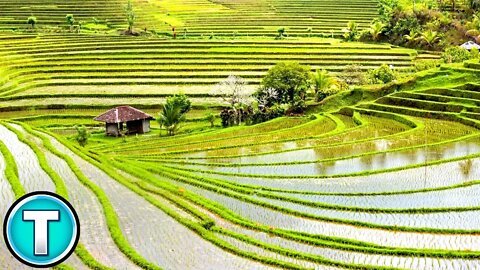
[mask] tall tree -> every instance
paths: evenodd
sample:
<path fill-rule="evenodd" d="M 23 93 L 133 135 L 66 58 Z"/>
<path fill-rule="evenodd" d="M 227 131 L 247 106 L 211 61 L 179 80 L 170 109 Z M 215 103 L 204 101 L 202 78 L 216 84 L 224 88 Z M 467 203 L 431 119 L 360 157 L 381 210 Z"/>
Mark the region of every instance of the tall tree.
<path fill-rule="evenodd" d="M 309 90 L 311 86 L 311 78 L 310 67 L 301 65 L 296 62 L 281 62 L 271 68 L 261 82 L 261 87 L 260 91 L 267 89 L 272 89 L 276 91 L 277 95 L 276 103 L 284 104 L 286 103 L 293 104 L 296 98 L 304 99 L 307 90 Z"/>
<path fill-rule="evenodd" d="M 30 26 L 31 24 L 31 28 L 34 29 L 37 22 L 37 18 L 33 16 L 29 16 L 31 17 L 28 17 L 27 22 Z"/>
<path fill-rule="evenodd" d="M 131 1 L 132 0 L 129 0 L 126 5 L 125 8 L 126 19 L 128 24 L 128 33 L 132 34 L 133 32 L 133 28 L 136 21 L 136 17 L 135 13 L 133 9 L 133 5 Z"/>
<path fill-rule="evenodd" d="M 211 94 L 216 96 L 220 96 L 224 101 L 229 104 L 235 115 L 235 122 L 240 125 L 242 121 L 242 111 L 244 107 L 249 106 L 252 100 L 251 95 L 247 88 L 247 82 L 242 78 L 231 74 L 228 78 L 222 81 L 215 86 Z"/>

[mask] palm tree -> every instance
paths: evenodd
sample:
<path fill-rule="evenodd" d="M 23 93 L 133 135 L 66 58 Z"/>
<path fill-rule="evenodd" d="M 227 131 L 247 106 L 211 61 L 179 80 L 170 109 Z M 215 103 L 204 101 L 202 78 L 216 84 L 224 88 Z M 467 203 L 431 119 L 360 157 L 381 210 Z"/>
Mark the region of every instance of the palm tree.
<path fill-rule="evenodd" d="M 314 75 L 314 81 L 315 95 L 315 99 L 317 102 L 320 101 L 328 95 L 324 92 L 329 89 L 333 86 L 338 84 L 338 81 L 325 70 L 317 70 L 317 71 Z"/>
<path fill-rule="evenodd" d="M 420 37 L 417 38 L 417 41 L 418 40 L 425 43 L 430 48 L 432 48 L 435 43 L 440 40 L 440 37 L 438 33 L 439 32 L 433 31 L 429 29 L 421 33 Z"/>
<path fill-rule="evenodd" d="M 163 107 L 162 112 L 159 116 L 157 120 L 160 125 L 160 127 L 165 127 L 169 136 L 173 136 L 178 130 L 180 126 L 180 123 L 184 121 L 185 119 L 185 115 L 181 112 L 181 108 L 178 106 L 174 106 L 174 104 L 168 103 L 166 103 Z"/>
<path fill-rule="evenodd" d="M 358 36 L 358 24 L 354 21 L 349 21 L 347 25 L 347 28 L 345 28 L 342 30 L 344 33 L 343 37 L 344 35 L 345 40 L 349 41 L 353 41 L 357 40 Z"/>
<path fill-rule="evenodd" d="M 374 41 L 378 40 L 378 39 L 382 32 L 385 26 L 384 24 L 379 21 L 376 21 L 376 22 L 372 24 L 368 30 Z"/>
<path fill-rule="evenodd" d="M 417 41 L 418 37 L 418 32 L 414 30 L 411 30 L 409 34 L 404 35 L 403 38 L 409 43 L 415 43 L 413 42 Z"/>

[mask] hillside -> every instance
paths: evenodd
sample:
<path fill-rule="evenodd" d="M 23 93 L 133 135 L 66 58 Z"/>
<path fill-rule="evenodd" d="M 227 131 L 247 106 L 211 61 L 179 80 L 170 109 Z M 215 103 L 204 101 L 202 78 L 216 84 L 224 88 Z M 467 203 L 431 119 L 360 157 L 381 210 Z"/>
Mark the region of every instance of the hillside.
<path fill-rule="evenodd" d="M 370 0 L 353 0 L 338 2 L 327 0 L 300 1 L 266 0 L 255 1 L 251 0 L 236 1 L 228 0 L 211 1 L 205 0 L 150 0 L 142 1 L 134 0 L 133 4 L 135 8 L 139 31 L 144 29 L 171 34 L 171 27 L 175 26 L 179 35 L 183 35 L 186 29 L 188 36 L 214 35 L 219 36 L 275 36 L 278 27 L 286 27 L 289 34 L 295 36 L 305 36 L 309 34 L 306 28 L 312 28 L 311 34 L 339 35 L 349 20 L 355 20 L 363 27 L 367 26 L 376 15 L 376 1 Z M 16 1 L 2 0 L 0 4 L 1 11 L 0 18 L 0 29 L 7 30 L 20 30 L 28 28 L 26 21 L 29 16 L 35 16 L 38 20 L 38 27 L 47 28 L 51 31 L 56 31 L 58 26 L 66 27 L 65 14 L 73 14 L 78 22 L 83 22 L 84 26 L 95 28 L 92 24 L 94 19 L 107 28 L 96 28 L 100 31 L 122 28 L 126 27 L 124 12 L 125 1 L 116 0 L 84 1 L 75 0 L 71 1 L 48 0 L 36 1 Z"/>
<path fill-rule="evenodd" d="M 446 69 L 422 76 L 414 85 L 405 85 L 405 90 L 376 100 L 311 118 L 301 117 L 281 118 L 261 124 L 171 137 L 146 136 L 121 140 L 108 140 L 101 134 L 96 134 L 87 148 L 78 148 L 70 141 L 43 130 L 34 130 L 27 124 L 1 122 L 0 133 L 3 143 L 2 156 L 11 157 L 4 170 L 12 170 L 12 163 L 32 165 L 18 167 L 18 178 L 27 191 L 40 188 L 54 190 L 64 183 L 86 226 L 81 241 L 98 263 L 112 267 L 152 264 L 166 269 L 224 267 L 233 269 L 281 267 L 289 269 L 334 268 L 387 269 L 392 266 L 410 269 L 473 269 L 479 264 L 478 233 L 478 165 L 480 151 L 477 110 L 479 82 L 475 70 Z M 78 251 L 66 264 L 77 268 L 93 262 Z M 15 178 L 12 173 L 0 178 L 2 185 L 15 185 Z M 40 118 L 22 119 L 31 126 L 47 123 Z M 139 252 L 128 259 L 123 256 L 129 248 Z M 41 176 L 41 181 L 31 181 L 27 176 L 32 173 Z M 2 196 L 11 199 L 15 194 L 4 188 Z M 455 79 L 440 86 L 447 75 Z M 105 219 L 109 224 L 91 226 Z M 101 233 L 101 239 L 93 235 L 92 230 Z M 91 201 L 92 196 L 102 200 Z M 15 265 L 7 259 L 8 265 Z"/>
<path fill-rule="evenodd" d="M 12 203 L 24 194 L 41 190 L 55 192 L 72 203 L 81 221 L 81 236 L 75 252 L 57 269 L 232 269 L 407 269 L 438 270 L 477 269 L 480 265 L 480 78 L 480 60 L 440 65 L 438 53 L 404 48 L 381 42 L 348 42 L 338 38 L 349 21 L 357 21 L 360 30 L 366 29 L 377 15 L 377 0 L 334 0 L 133 0 L 136 19 L 133 33 L 128 33 L 123 0 L 58 0 L 22 1 L 0 0 L 0 198 L 0 223 Z M 122 133 L 119 137 L 106 136 L 105 125 L 93 118 L 118 105 L 132 105 L 156 118 L 147 134 Z M 244 94 L 212 93 L 212 89 L 230 75 L 240 76 L 248 83 Z M 0 233 L 0 269 L 28 269 L 11 256 Z M 355 77 L 352 66 L 369 79 L 349 86 L 339 78 Z M 265 98 L 250 95 L 258 89 L 273 93 Z M 76 22 L 72 27 L 66 24 L 66 14 L 73 14 Z M 29 15 L 38 18 L 34 28 L 25 23 Z M 281 100 L 280 90 L 287 88 L 289 101 Z M 334 91 L 321 99 L 315 99 L 322 90 Z M 273 87 L 260 82 L 267 77 L 277 84 Z M 418 62 L 430 67 L 415 73 Z M 287 35 L 275 38 L 283 26 Z"/>

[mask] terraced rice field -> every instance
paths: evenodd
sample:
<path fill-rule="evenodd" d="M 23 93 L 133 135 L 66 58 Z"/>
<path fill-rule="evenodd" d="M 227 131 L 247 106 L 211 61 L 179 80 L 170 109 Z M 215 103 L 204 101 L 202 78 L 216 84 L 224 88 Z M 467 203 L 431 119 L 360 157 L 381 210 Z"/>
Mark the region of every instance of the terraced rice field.
<path fill-rule="evenodd" d="M 326 69 L 335 74 L 343 73 L 346 66 L 353 64 L 361 65 L 364 70 L 375 68 L 383 64 L 393 65 L 396 70 L 409 73 L 418 54 L 413 50 L 397 48 L 380 44 L 345 43 L 332 39 L 305 39 L 276 41 L 272 39 L 212 40 L 176 40 L 155 38 L 98 36 L 84 35 L 31 35 L 18 39 L 19 35 L 11 35 L 0 35 L 0 58 L 3 64 L 0 68 L 3 78 L 0 82 L 0 111 L 15 111 L 37 109 L 106 109 L 115 105 L 128 104 L 146 109 L 153 108 L 158 109 L 166 96 L 181 92 L 186 92 L 197 106 L 217 106 L 223 103 L 220 98 L 211 94 L 214 86 L 231 75 L 243 77 L 248 83 L 248 90 L 253 92 L 268 69 L 280 61 L 295 61 L 310 66 L 313 70 Z"/>
<path fill-rule="evenodd" d="M 172 35 L 171 27 L 175 27 L 178 37 L 189 36 L 197 37 L 204 36 L 232 37 L 245 36 L 253 37 L 260 36 L 275 36 L 278 28 L 285 27 L 290 36 L 333 35 L 338 36 L 349 20 L 355 20 L 363 30 L 377 15 L 377 2 L 372 0 L 352 0 L 340 2 L 336 2 L 329 0 L 303 0 L 297 1 L 275 0 L 262 0 L 258 1 L 248 0 L 237 1 L 227 0 L 189 0 L 155 1 L 147 1 L 132 1 L 136 14 L 138 31 L 153 31 L 159 33 Z M 0 15 L 0 30 L 25 30 L 30 27 L 26 24 L 27 17 L 34 15 L 38 20 L 37 27 L 44 28 L 52 32 L 66 31 L 65 14 L 74 14 L 76 20 L 82 22 L 82 29 L 99 32 L 110 31 L 126 27 L 123 8 L 126 2 L 117 0 L 109 1 L 61 1 L 57 0 L 25 1 L 20 2 L 3 0 L 0 4 L 2 11 Z"/>
<path fill-rule="evenodd" d="M 477 269 L 480 264 L 479 212 L 480 144 L 479 121 L 476 117 L 477 104 L 480 100 L 478 82 L 446 84 L 444 88 L 420 87 L 439 77 L 421 78 L 416 87 L 333 112 L 317 114 L 315 119 L 304 117 L 286 117 L 255 125 L 187 134 L 170 137 L 145 136 L 125 141 L 97 141 L 84 150 L 59 135 L 30 127 L 32 117 L 26 112 L 22 122 L 0 122 L 2 160 L 2 200 L 12 201 L 19 191 L 43 189 L 65 192 L 79 212 L 82 222 L 81 249 L 65 264 L 78 268 L 97 266 L 124 269 L 142 268 L 185 269 L 262 269 L 266 268 L 317 269 L 359 268 L 366 269 L 400 268 L 415 269 Z M 3 266 L 15 267 L 14 259 L 3 253 L 1 260 Z M 453 76 L 458 71 L 446 69 L 437 74 Z M 35 183 L 28 179 L 32 172 L 39 177 Z M 464 73 L 477 74 L 475 70 L 464 69 Z"/>
<path fill-rule="evenodd" d="M 125 1 L 57 1 L 0 1 L 0 224 L 9 205 L 25 193 L 40 190 L 53 191 L 68 199 L 77 210 L 81 223 L 80 243 L 73 255 L 61 265 L 60 269 L 436 269 L 480 269 L 480 95 L 479 66 L 476 61 L 417 74 L 414 82 L 384 87 L 379 91 L 365 89 L 364 96 L 382 96 L 326 112 L 303 116 L 282 117 L 261 124 L 220 129 L 218 121 L 213 129 L 205 118 L 207 112 L 218 114 L 224 105 L 221 96 L 211 94 L 213 86 L 231 75 L 242 76 L 248 83 L 248 90 L 254 91 L 269 68 L 281 61 L 295 61 L 316 69 L 326 69 L 334 75 L 344 75 L 345 66 L 356 64 L 366 71 L 387 63 L 403 74 L 412 72 L 414 61 L 420 59 L 437 59 L 438 55 L 377 43 L 342 42 L 338 38 L 348 21 L 354 20 L 364 30 L 377 15 L 377 1 L 285 0 L 157 0 L 133 1 L 137 18 L 135 29 L 141 36 L 119 35 L 127 27 L 123 10 Z M 113 106 L 128 104 L 155 116 L 167 97 L 184 91 L 194 104 L 180 133 L 173 137 L 159 136 L 160 126 L 152 121 L 152 133 L 122 138 L 105 138 L 102 125 L 92 119 Z M 0 240 L 0 269 L 28 269 L 17 262 Z M 92 133 L 88 146 L 81 147 L 71 138 L 73 125 L 85 125 Z M 82 24 L 81 32 L 70 31 L 64 21 L 69 12 Z M 289 38 L 274 40 L 278 27 L 285 27 Z M 37 30 L 30 29 L 25 20 L 32 15 L 38 18 Z M 172 26 L 176 31 L 176 39 L 172 38 Z"/>

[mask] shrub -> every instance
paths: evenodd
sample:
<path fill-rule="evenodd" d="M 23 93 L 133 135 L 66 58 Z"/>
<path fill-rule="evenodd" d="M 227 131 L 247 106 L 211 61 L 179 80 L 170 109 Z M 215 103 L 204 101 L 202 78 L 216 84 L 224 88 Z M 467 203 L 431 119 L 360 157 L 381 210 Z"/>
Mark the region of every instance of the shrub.
<path fill-rule="evenodd" d="M 77 129 L 77 134 L 75 138 L 75 139 L 79 144 L 79 145 L 83 147 L 88 143 L 88 139 L 90 135 L 85 127 L 86 126 L 75 126 L 76 131 Z"/>
<path fill-rule="evenodd" d="M 27 22 L 30 26 L 31 24 L 32 29 L 36 27 L 35 26 L 37 22 L 37 18 L 33 16 L 29 16 L 31 17 L 28 17 Z"/>
<path fill-rule="evenodd" d="M 346 41 L 354 41 L 358 40 L 359 36 L 358 24 L 354 21 L 349 21 L 347 25 L 347 28 L 344 28 L 343 31 L 344 32 L 343 36 Z"/>
<path fill-rule="evenodd" d="M 288 109 L 286 110 L 286 114 L 288 115 L 299 114 L 303 114 L 306 108 L 306 104 L 304 99 L 299 96 L 295 96 L 294 100 L 291 104 L 290 102 Z"/>
<path fill-rule="evenodd" d="M 176 94 L 173 96 L 167 98 L 166 103 L 168 104 L 170 104 L 174 107 L 176 107 L 180 108 L 180 113 L 184 114 L 190 111 L 191 109 L 191 102 L 185 94 L 181 93 L 182 94 Z"/>
<path fill-rule="evenodd" d="M 478 59 L 480 58 L 480 54 L 478 49 L 475 47 L 471 49 L 470 52 L 470 58 L 473 59 Z"/>
<path fill-rule="evenodd" d="M 275 39 L 282 39 L 287 36 L 286 31 L 284 27 L 280 27 L 282 28 L 278 28 L 277 31 L 277 35 Z"/>
<path fill-rule="evenodd" d="M 228 127 L 233 125 L 235 117 L 235 112 L 234 114 L 233 110 L 225 108 L 221 111 L 220 115 L 222 126 L 223 127 Z"/>
<path fill-rule="evenodd" d="M 419 60 L 415 61 L 415 67 L 416 71 L 421 71 L 430 69 L 438 67 L 440 65 L 440 61 L 438 60 Z"/>
<path fill-rule="evenodd" d="M 360 65 L 352 64 L 354 65 L 350 65 L 346 66 L 342 73 L 338 76 L 339 80 L 347 84 L 348 85 L 363 85 L 368 83 L 365 72 L 363 70 L 361 65 Z"/>
<path fill-rule="evenodd" d="M 389 83 L 396 79 L 397 79 L 397 75 L 388 65 L 384 64 L 383 65 L 376 69 L 368 71 L 368 78 L 370 83 L 373 84 Z"/>
<path fill-rule="evenodd" d="M 470 59 L 471 56 L 468 50 L 462 48 L 457 46 L 453 46 L 448 48 L 442 53 L 442 60 L 446 63 L 459 63 L 464 61 Z"/>
<path fill-rule="evenodd" d="M 279 105 L 278 104 L 264 110 L 258 110 L 254 112 L 251 116 L 251 122 L 252 124 L 256 124 L 264 122 L 284 115 L 286 110 L 285 106 Z"/>
<path fill-rule="evenodd" d="M 215 124 L 215 115 L 211 112 L 207 113 L 207 114 L 205 118 L 210 124 L 210 128 L 211 127 L 213 128 Z"/>

